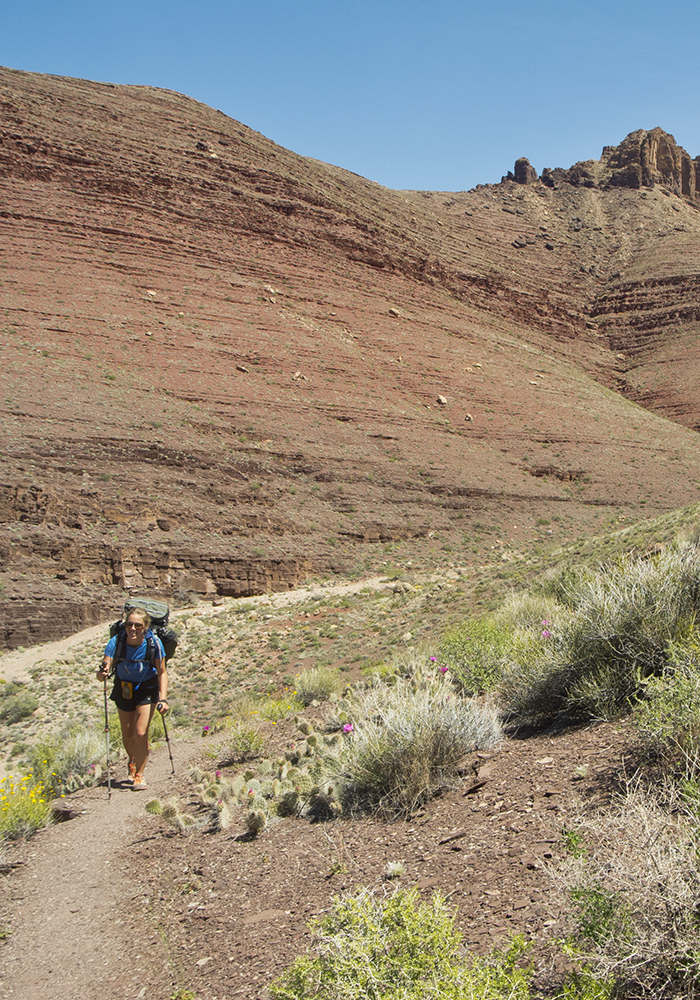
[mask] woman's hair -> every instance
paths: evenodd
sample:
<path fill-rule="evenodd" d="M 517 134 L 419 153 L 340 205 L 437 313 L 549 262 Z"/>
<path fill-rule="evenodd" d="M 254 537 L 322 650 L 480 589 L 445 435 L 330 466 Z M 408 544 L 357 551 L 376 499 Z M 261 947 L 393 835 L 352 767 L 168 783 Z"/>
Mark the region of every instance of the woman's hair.
<path fill-rule="evenodd" d="M 135 615 L 142 618 L 143 623 L 146 629 L 150 626 L 150 616 L 145 609 L 136 607 L 131 609 L 125 619 L 125 623 L 130 619 L 132 615 Z"/>

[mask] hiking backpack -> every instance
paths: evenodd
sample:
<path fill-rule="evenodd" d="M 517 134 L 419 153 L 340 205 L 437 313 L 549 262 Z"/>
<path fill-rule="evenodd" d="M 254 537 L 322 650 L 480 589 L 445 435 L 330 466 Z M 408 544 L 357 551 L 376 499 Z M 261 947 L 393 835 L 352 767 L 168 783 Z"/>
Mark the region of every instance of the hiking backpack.
<path fill-rule="evenodd" d="M 151 620 L 149 630 L 151 634 L 145 637 L 147 645 L 146 660 L 150 664 L 156 659 L 157 647 L 152 635 L 156 635 L 160 640 L 164 650 L 166 665 L 175 653 L 178 643 L 178 635 L 168 626 L 169 618 L 169 607 L 167 603 L 149 598 L 130 598 L 125 602 L 122 613 L 122 618 L 110 625 L 110 637 L 117 636 L 117 643 L 112 661 L 114 667 L 124 656 L 124 647 L 126 643 L 126 634 L 125 623 L 128 616 L 135 608 L 140 608 L 148 612 Z"/>

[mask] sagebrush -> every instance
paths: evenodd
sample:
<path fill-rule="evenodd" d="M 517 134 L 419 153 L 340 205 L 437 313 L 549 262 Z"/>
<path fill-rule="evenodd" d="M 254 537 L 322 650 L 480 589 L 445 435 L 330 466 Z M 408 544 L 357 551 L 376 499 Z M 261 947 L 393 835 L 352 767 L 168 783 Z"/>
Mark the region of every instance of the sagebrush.
<path fill-rule="evenodd" d="M 515 655 L 505 668 L 500 690 L 510 711 L 519 718 L 534 720 L 562 712 L 597 718 L 611 718 L 629 709 L 643 691 L 647 679 L 664 671 L 672 644 L 693 633 L 700 597 L 700 549 L 687 542 L 650 559 L 627 557 L 597 573 L 575 578 L 565 601 L 551 612 L 552 618 L 529 630 L 534 646 L 530 646 L 527 656 Z"/>
<path fill-rule="evenodd" d="M 700 830 L 672 785 L 665 789 L 666 802 L 661 802 L 656 788 L 652 794 L 635 780 L 612 807 L 594 816 L 581 817 L 576 829 L 585 848 L 552 871 L 556 883 L 569 902 L 572 915 L 570 942 L 574 952 L 604 981 L 616 980 L 616 995 L 638 998 L 693 998 L 700 995 L 700 865 Z"/>

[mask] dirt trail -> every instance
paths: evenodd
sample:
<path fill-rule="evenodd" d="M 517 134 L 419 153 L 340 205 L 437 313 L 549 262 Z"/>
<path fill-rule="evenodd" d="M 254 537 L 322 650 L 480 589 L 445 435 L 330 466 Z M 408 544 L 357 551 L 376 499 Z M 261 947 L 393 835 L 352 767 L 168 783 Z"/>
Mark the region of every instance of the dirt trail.
<path fill-rule="evenodd" d="M 106 622 L 88 628 L 67 638 L 21 650 L 16 650 L 0 655 L 0 677 L 7 681 L 30 681 L 29 670 L 42 660 L 51 660 L 70 653 L 73 649 L 102 636 L 106 637 L 110 622 Z M 334 595 L 341 596 L 356 593 L 366 588 L 375 589 L 390 589 L 395 583 L 383 577 L 373 577 L 357 581 L 329 586 L 314 584 L 277 594 L 266 594 L 245 598 L 245 602 L 255 606 L 275 605 L 279 607 L 302 602 L 315 595 L 322 596 Z M 226 608 L 233 599 L 224 599 L 221 605 L 192 607 L 179 610 L 171 616 L 173 622 L 196 613 L 201 616 L 214 616 Z"/>
<path fill-rule="evenodd" d="M 171 771 L 166 747 L 156 749 L 148 768 L 149 791 L 137 794 L 119 782 L 108 802 L 106 788 L 94 788 L 70 796 L 70 806 L 81 813 L 76 818 L 50 827 L 36 835 L 23 850 L 25 864 L 5 879 L 3 908 L 11 930 L 0 960 L 2 996 L 16 1000 L 75 1000 L 79 998 L 114 1000 L 139 997 L 168 998 L 172 988 L 168 961 L 155 927 L 143 926 L 134 919 L 135 905 L 144 887 L 127 880 L 120 870 L 119 855 L 144 837 L 144 803 L 153 795 L 168 795 Z M 177 769 L 183 767 L 189 748 L 181 743 L 173 750 Z"/>
<path fill-rule="evenodd" d="M 64 639 L 21 650 L 15 650 L 0 656 L 0 677 L 7 681 L 17 681 L 28 682 L 30 679 L 29 670 L 42 660 L 53 660 L 68 653 L 85 642 L 107 635 L 108 625 L 101 624 L 91 627 Z"/>
<path fill-rule="evenodd" d="M 2 996 L 16 1000 L 125 1000 L 129 998 L 168 998 L 173 990 L 173 976 L 168 955 L 155 926 L 137 911 L 149 901 L 145 882 L 128 880 L 119 861 L 129 849 L 149 838 L 144 804 L 149 798 L 168 796 L 172 784 L 170 763 L 165 746 L 155 750 L 148 767 L 149 791 L 136 794 L 118 780 L 108 801 L 106 788 L 92 788 L 72 795 L 66 800 L 79 815 L 70 821 L 50 826 L 24 845 L 15 845 L 7 851 L 7 860 L 21 859 L 23 864 L 3 879 L 2 927 L 11 931 L 0 955 L 0 988 Z M 62 640 L 0 657 L 0 675 L 8 680 L 28 678 L 27 672 L 38 662 L 59 657 L 107 632 L 104 623 Z M 393 581 L 377 578 L 330 586 L 312 585 L 282 594 L 264 595 L 248 599 L 254 606 L 283 606 L 302 602 L 317 594 L 325 596 L 355 593 L 365 588 L 380 589 L 393 587 Z M 174 743 L 175 768 L 181 774 L 198 741 Z M 227 602 L 220 606 L 185 609 L 176 613 L 175 619 L 191 615 L 214 616 L 226 607 Z M 120 779 L 124 765 L 119 762 Z"/>

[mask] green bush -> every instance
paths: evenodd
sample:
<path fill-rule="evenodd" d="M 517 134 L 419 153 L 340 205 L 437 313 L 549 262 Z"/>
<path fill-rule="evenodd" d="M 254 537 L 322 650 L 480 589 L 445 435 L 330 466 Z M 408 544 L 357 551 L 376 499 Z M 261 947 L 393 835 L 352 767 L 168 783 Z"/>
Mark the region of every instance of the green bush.
<path fill-rule="evenodd" d="M 445 633 L 439 647 L 439 662 L 451 670 L 453 678 L 466 693 L 473 694 L 492 690 L 500 680 L 505 662 L 514 642 L 512 630 L 490 619 L 477 619 L 464 623 L 456 628 Z"/>
<path fill-rule="evenodd" d="M 220 766 L 228 766 L 234 763 L 240 763 L 260 756 L 265 743 L 265 737 L 252 726 L 238 723 L 227 735 L 227 742 L 218 750 L 218 758 Z"/>
<path fill-rule="evenodd" d="M 493 745 L 502 735 L 495 711 L 479 706 L 456 695 L 449 682 L 440 678 L 417 687 L 404 681 L 391 688 L 373 689 L 366 694 L 349 742 L 345 744 L 341 758 L 341 771 L 344 804 L 352 810 L 370 808 L 393 815 L 409 812 L 455 780 L 458 768 L 468 753 Z"/>
<path fill-rule="evenodd" d="M 303 708 L 302 702 L 293 695 L 280 698 L 267 698 L 259 702 L 259 708 L 252 713 L 268 721 L 276 722 L 286 718 Z"/>
<path fill-rule="evenodd" d="M 385 899 L 379 899 L 366 889 L 360 889 L 352 896 L 334 898 L 329 914 L 311 924 L 317 958 L 299 957 L 287 972 L 269 987 L 270 996 L 277 1000 L 439 1000 L 527 1000 L 530 995 L 528 983 L 530 971 L 516 965 L 526 949 L 522 938 L 515 938 L 508 949 L 483 958 L 459 956 L 460 936 L 454 926 L 454 917 L 438 894 L 429 902 L 421 903 L 417 890 L 398 890 Z"/>
<path fill-rule="evenodd" d="M 335 671 L 322 667 L 316 667 L 304 671 L 296 677 L 295 682 L 297 699 L 306 707 L 314 701 L 323 701 L 328 699 L 330 695 L 338 692 L 342 686 L 342 682 Z"/>
<path fill-rule="evenodd" d="M 31 715 L 39 706 L 38 700 L 27 692 L 21 691 L 16 694 L 6 694 L 0 703 L 0 719 L 4 721 L 8 724 L 14 724 Z"/>
<path fill-rule="evenodd" d="M 700 639 L 694 635 L 670 645 L 668 653 L 668 667 L 660 677 L 650 678 L 645 687 L 644 698 L 635 710 L 633 721 L 641 734 L 671 772 L 693 780 L 698 777 L 700 758 Z"/>

